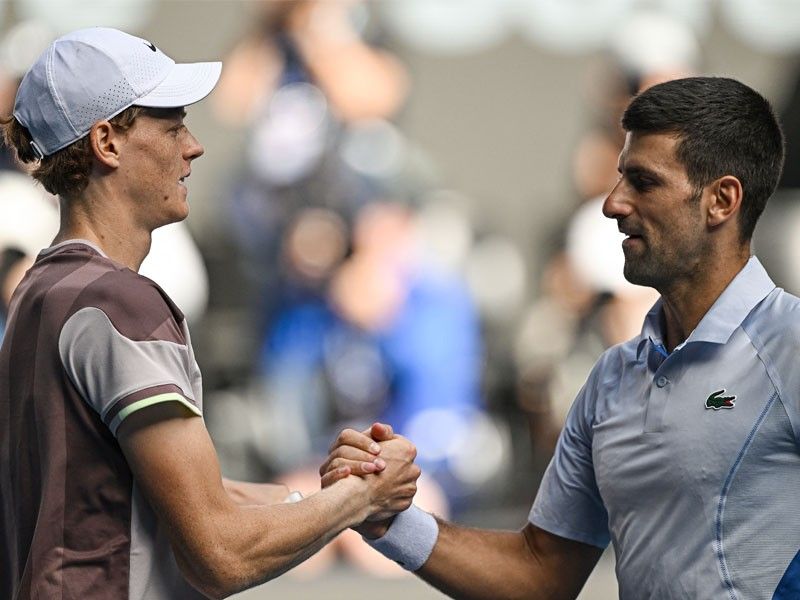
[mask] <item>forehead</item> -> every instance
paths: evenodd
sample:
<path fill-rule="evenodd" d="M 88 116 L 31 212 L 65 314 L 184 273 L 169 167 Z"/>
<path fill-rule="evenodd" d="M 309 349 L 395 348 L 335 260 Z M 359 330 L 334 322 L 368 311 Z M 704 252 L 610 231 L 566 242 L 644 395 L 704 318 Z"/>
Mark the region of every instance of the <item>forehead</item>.
<path fill-rule="evenodd" d="M 685 168 L 677 156 L 677 149 L 680 139 L 677 135 L 669 133 L 650 133 L 628 132 L 625 139 L 625 143 L 619 157 L 619 164 L 620 170 L 628 170 L 633 168 L 647 170 L 666 177 L 687 176 Z"/>
<path fill-rule="evenodd" d="M 173 108 L 148 108 L 144 114 L 145 115 L 155 119 L 168 120 L 178 120 L 183 119 L 186 115 L 185 107 L 177 107 Z"/>

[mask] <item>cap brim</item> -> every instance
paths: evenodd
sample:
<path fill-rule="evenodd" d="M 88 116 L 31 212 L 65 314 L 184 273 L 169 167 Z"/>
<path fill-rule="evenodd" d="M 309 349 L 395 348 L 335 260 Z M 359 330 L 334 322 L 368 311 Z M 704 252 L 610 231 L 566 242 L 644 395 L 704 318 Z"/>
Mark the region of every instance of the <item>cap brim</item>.
<path fill-rule="evenodd" d="M 136 100 L 133 104 L 146 107 L 163 108 L 171 108 L 191 105 L 203 99 L 212 91 L 220 77 L 222 65 L 221 61 L 202 63 L 176 64 L 164 80 L 151 92 Z"/>

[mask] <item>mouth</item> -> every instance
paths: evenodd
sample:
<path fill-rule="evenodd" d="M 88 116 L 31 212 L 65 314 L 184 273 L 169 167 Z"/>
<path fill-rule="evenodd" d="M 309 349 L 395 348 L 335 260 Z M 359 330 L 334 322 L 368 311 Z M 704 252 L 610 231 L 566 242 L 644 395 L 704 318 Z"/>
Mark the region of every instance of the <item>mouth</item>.
<path fill-rule="evenodd" d="M 623 249 L 626 249 L 636 245 L 643 241 L 643 235 L 638 232 L 627 227 L 619 226 L 619 232 L 626 236 L 622 242 Z"/>
<path fill-rule="evenodd" d="M 644 244 L 642 236 L 638 235 L 630 234 L 622 241 L 621 245 L 624 252 L 632 249 L 635 247 L 640 246 Z"/>
<path fill-rule="evenodd" d="M 191 174 L 192 173 L 188 173 L 180 177 L 178 181 L 180 185 L 185 187 L 186 183 L 186 181 L 189 177 Z"/>

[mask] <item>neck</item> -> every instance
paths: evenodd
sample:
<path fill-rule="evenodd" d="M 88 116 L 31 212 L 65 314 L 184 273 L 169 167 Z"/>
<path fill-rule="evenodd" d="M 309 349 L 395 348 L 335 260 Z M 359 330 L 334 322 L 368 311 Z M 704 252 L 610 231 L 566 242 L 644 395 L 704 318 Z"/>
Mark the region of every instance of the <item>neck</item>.
<path fill-rule="evenodd" d="M 663 300 L 663 311 L 666 336 L 664 341 L 668 351 L 672 351 L 677 346 L 686 340 L 715 302 L 748 261 L 750 256 L 750 248 L 748 243 L 733 257 L 729 256 L 723 260 L 709 260 L 704 262 L 709 266 L 705 270 L 694 273 L 690 277 L 672 283 L 667 289 L 659 290 Z"/>
<path fill-rule="evenodd" d="M 56 244 L 70 239 L 84 239 L 98 246 L 109 258 L 137 272 L 150 249 L 152 230 L 136 223 L 130 211 L 121 206 L 113 194 L 103 195 L 87 190 L 79 198 L 70 200 L 60 199 L 60 212 L 61 216 L 60 229 L 52 243 Z"/>

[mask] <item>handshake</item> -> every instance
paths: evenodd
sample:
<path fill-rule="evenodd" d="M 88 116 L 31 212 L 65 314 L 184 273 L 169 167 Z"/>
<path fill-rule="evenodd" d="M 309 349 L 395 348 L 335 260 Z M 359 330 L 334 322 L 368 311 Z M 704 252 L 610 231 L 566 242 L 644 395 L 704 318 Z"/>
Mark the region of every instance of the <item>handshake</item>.
<path fill-rule="evenodd" d="M 385 534 L 396 515 L 410 507 L 417 490 L 416 484 L 421 472 L 419 467 L 415 464 L 416 448 L 408 439 L 395 434 L 389 425 L 376 423 L 363 433 L 350 429 L 343 430 L 332 445 L 328 457 L 319 469 L 322 489 L 338 484 L 354 486 L 353 492 L 362 495 L 366 505 L 361 514 L 364 518 L 354 529 L 366 538 L 378 538 Z"/>

